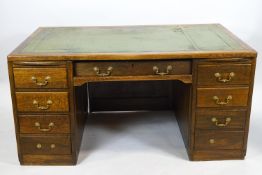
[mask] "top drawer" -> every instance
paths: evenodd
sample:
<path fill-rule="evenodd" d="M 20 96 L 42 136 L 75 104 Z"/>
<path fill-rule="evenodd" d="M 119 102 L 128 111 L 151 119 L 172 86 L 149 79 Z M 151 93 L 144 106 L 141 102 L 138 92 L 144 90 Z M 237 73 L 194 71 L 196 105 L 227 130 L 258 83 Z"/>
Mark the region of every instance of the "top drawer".
<path fill-rule="evenodd" d="M 137 76 L 142 75 L 140 76 L 153 75 L 174 75 L 191 74 L 191 61 L 189 60 L 176 60 L 174 61 L 113 61 L 85 62 L 81 62 L 75 63 L 75 72 L 76 76 Z"/>
<path fill-rule="evenodd" d="M 198 85 L 219 85 L 248 84 L 250 83 L 251 71 L 251 64 L 239 64 L 227 63 L 223 63 L 221 64 L 217 64 L 199 65 L 198 68 Z"/>
<path fill-rule="evenodd" d="M 16 88 L 67 88 L 67 77 L 66 68 L 13 68 L 15 85 Z"/>

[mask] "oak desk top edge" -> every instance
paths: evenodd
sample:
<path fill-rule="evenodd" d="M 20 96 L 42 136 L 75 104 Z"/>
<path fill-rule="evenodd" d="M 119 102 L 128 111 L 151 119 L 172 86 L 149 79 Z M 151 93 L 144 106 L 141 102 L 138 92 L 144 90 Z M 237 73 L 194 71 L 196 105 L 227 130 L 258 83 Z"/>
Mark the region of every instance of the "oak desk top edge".
<path fill-rule="evenodd" d="M 62 60 L 144 60 L 167 59 L 175 59 L 198 58 L 228 58 L 241 57 L 248 58 L 257 56 L 257 52 L 221 25 L 219 24 L 199 24 L 197 25 L 191 24 L 187 25 L 157 25 L 135 26 L 108 26 L 72 27 L 40 27 L 15 49 L 12 53 L 8 55 L 8 61 L 24 61 Z M 174 43 L 180 44 L 181 48 L 190 44 L 190 49 L 186 50 L 169 51 L 168 49 L 172 49 L 172 41 L 167 41 L 166 45 L 170 48 L 165 49 L 165 38 L 160 46 L 164 50 L 160 51 L 157 51 L 158 47 L 153 48 L 152 50 L 134 52 L 132 46 L 129 52 L 122 51 L 118 52 L 117 51 L 111 52 L 73 52 L 67 51 L 55 52 L 51 53 L 45 51 L 32 53 L 22 52 L 24 48 L 28 46 L 33 39 L 47 29 L 54 30 L 63 29 L 67 30 L 74 36 L 74 30 L 72 33 L 69 29 L 76 30 L 90 30 L 87 32 L 93 32 L 98 29 L 105 30 L 113 33 L 115 29 L 120 29 L 120 33 L 123 28 L 123 33 L 127 35 L 131 33 L 133 29 L 137 31 L 139 36 L 137 37 L 143 37 L 144 28 L 155 31 L 153 30 L 156 28 L 161 31 L 163 28 L 163 33 L 167 29 L 172 29 L 177 28 L 178 32 L 182 34 L 177 37 L 181 37 L 183 33 L 183 39 L 184 44 L 183 46 L 178 42 Z M 221 50 L 217 49 L 213 50 L 202 50 L 196 47 L 198 47 L 190 37 L 185 34 L 184 29 L 190 28 L 190 26 L 196 27 L 196 28 L 200 27 L 200 29 L 196 33 L 196 37 L 199 31 L 201 37 L 202 27 L 212 28 L 212 30 L 219 30 L 218 38 L 222 38 L 224 34 L 224 36 L 228 37 L 225 43 L 225 48 L 228 44 L 229 49 L 225 50 Z M 136 35 L 131 36 L 131 40 L 137 42 L 135 39 Z M 236 45 L 234 48 L 230 46 L 230 42 Z M 156 31 L 158 39 L 162 36 L 157 34 L 161 32 Z M 96 39 L 97 35 L 91 38 L 92 39 Z M 169 33 L 164 37 L 168 38 Z M 52 37 L 48 39 L 52 42 Z M 85 49 L 86 45 L 81 48 Z M 171 43 L 171 47 L 167 45 Z M 139 32 L 142 31 L 142 36 Z M 41 43 L 40 40 L 35 40 Z M 231 47 L 234 49 L 230 49 L 229 47 Z M 106 33 L 104 36 L 107 37 Z M 152 37 L 148 35 L 147 37 Z M 60 45 L 58 43 L 56 46 Z M 116 48 L 118 47 L 112 46 Z"/>

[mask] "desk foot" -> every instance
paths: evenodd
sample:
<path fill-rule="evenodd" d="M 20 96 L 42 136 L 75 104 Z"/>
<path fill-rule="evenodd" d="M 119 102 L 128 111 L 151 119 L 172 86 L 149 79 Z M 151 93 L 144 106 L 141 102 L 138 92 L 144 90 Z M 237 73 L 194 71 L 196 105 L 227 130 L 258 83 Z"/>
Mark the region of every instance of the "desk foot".
<path fill-rule="evenodd" d="M 73 155 L 25 155 L 21 156 L 20 164 L 23 165 L 76 165 L 77 162 L 73 156 Z"/>
<path fill-rule="evenodd" d="M 189 155 L 189 159 L 192 161 L 202 161 L 219 160 L 240 160 L 245 158 L 245 155 L 243 154 L 243 150 L 203 150 L 199 151 L 195 151 Z"/>

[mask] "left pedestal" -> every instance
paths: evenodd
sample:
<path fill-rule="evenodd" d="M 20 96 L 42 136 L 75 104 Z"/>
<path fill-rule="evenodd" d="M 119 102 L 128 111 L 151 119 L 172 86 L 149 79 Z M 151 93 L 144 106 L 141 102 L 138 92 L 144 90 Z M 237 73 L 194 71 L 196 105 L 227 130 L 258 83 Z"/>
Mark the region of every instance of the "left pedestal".
<path fill-rule="evenodd" d="M 71 62 L 9 62 L 9 73 L 11 90 L 14 116 L 19 160 L 22 165 L 72 165 L 76 164 L 83 131 L 84 128 L 87 102 L 86 93 L 86 85 L 78 87 L 74 87 L 72 82 L 73 76 L 73 67 Z"/>

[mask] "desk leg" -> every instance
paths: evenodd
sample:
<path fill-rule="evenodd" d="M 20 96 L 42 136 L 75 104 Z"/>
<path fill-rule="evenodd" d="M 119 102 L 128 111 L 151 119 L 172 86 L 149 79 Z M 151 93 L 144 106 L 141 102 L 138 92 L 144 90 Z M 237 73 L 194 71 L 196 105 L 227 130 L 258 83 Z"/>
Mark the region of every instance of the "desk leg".
<path fill-rule="evenodd" d="M 81 145 L 82 138 L 84 130 L 87 114 L 88 116 L 87 108 L 88 104 L 87 84 L 80 86 L 75 87 L 73 84 L 73 67 L 71 62 L 68 63 L 69 73 L 70 93 L 70 103 L 71 119 L 71 126 L 72 156 L 72 164 L 76 164 Z"/>
<path fill-rule="evenodd" d="M 191 151 L 191 143 L 192 135 L 190 131 L 191 126 L 192 122 L 191 114 L 192 112 L 191 108 L 192 84 L 185 84 L 179 81 L 173 81 L 172 87 L 173 91 L 172 93 L 173 95 L 173 101 L 175 114 L 180 130 L 185 146 L 189 155 L 190 155 Z"/>

